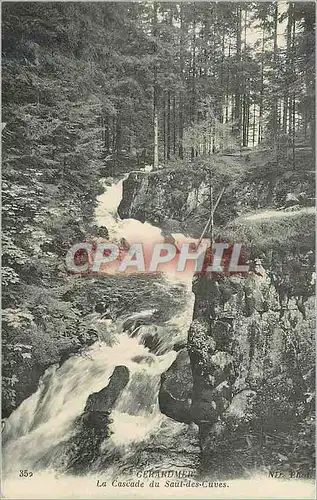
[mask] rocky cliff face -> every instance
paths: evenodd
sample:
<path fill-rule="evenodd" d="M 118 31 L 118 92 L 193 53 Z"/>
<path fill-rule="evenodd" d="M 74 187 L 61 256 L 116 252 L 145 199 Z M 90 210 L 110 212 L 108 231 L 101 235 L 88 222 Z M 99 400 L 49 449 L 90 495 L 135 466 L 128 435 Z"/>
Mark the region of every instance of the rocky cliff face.
<path fill-rule="evenodd" d="M 213 470 L 219 466 L 218 455 L 226 457 L 223 449 L 227 441 L 230 449 L 227 464 L 222 463 L 222 474 L 227 466 L 227 473 L 236 472 L 251 464 L 242 462 L 237 448 L 245 453 L 254 465 L 268 465 L 278 459 L 265 441 L 271 432 L 276 438 L 289 419 L 305 418 L 309 413 L 310 401 L 308 395 L 314 388 L 313 371 L 314 362 L 310 348 L 314 342 L 314 301 L 311 297 L 293 296 L 289 289 L 285 292 L 285 281 L 278 281 L 276 273 L 265 272 L 262 267 L 262 274 L 252 270 L 247 276 L 200 276 L 195 279 L 193 288 L 196 298 L 192 323 L 188 335 L 188 355 L 180 351 L 175 362 L 162 378 L 160 397 L 160 407 L 162 412 L 178 421 L 195 422 L 199 427 L 200 442 L 203 469 Z M 312 267 L 306 273 L 306 289 L 311 291 Z M 299 458 L 294 456 L 286 458 L 295 462 Z"/>
<path fill-rule="evenodd" d="M 215 200 L 224 186 L 225 193 L 219 204 L 215 217 L 215 225 L 224 226 L 239 215 L 247 211 L 269 207 L 280 207 L 284 205 L 288 193 L 292 192 L 296 196 L 304 192 L 308 201 L 314 195 L 311 183 L 311 173 L 295 172 L 282 167 L 278 170 L 274 162 L 269 163 L 265 155 L 254 154 L 247 162 L 245 157 L 221 157 L 216 156 L 206 162 L 201 161 L 187 166 L 177 165 L 152 172 L 131 172 L 123 184 L 123 197 L 118 209 L 121 218 L 132 218 L 158 226 L 165 232 L 182 232 L 194 236 L 201 233 L 206 221 L 206 217 L 210 209 L 210 185 L 213 189 L 213 195 Z"/>
<path fill-rule="evenodd" d="M 252 407 L 263 403 L 263 398 L 268 398 L 268 391 L 274 388 L 282 406 L 291 411 L 296 408 L 295 400 L 305 403 L 305 395 L 313 382 L 309 378 L 309 364 L 307 360 L 308 343 L 313 342 L 313 300 L 307 299 L 303 305 L 303 299 L 285 294 L 283 285 L 274 283 L 271 275 L 266 273 L 259 275 L 251 271 L 247 277 L 212 277 L 204 276 L 199 278 L 194 285 L 196 300 L 193 320 L 188 337 L 188 347 L 193 375 L 193 386 L 191 412 L 192 420 L 199 425 L 203 458 L 206 463 L 212 463 L 212 457 L 217 453 L 219 441 L 226 440 L 228 430 L 245 424 L 251 414 Z M 283 386 L 293 394 L 289 399 L 287 394 L 284 402 L 279 390 Z M 264 426 L 271 426 L 271 416 L 263 412 L 262 417 Z M 278 408 L 272 408 L 275 420 L 279 414 Z M 298 397 L 293 397 L 296 392 Z"/>
<path fill-rule="evenodd" d="M 184 348 L 179 351 L 175 361 L 171 365 L 167 372 L 162 375 L 161 380 L 161 385 L 159 395 L 159 404 L 162 413 L 177 421 L 187 423 L 191 423 L 193 420 L 190 412 L 193 392 L 193 381 L 192 372 L 188 350 Z"/>
<path fill-rule="evenodd" d="M 295 188 L 294 179 L 289 183 L 284 173 L 281 180 L 268 176 L 257 181 L 251 176 L 248 183 L 244 175 L 238 179 L 230 178 L 226 196 L 219 208 L 218 228 L 231 220 L 225 229 L 216 234 L 221 240 L 242 242 L 246 245 L 251 271 L 244 275 L 202 275 L 194 277 L 193 288 L 195 295 L 193 319 L 188 335 L 187 349 L 179 352 L 175 362 L 162 377 L 159 401 L 162 412 L 175 420 L 187 423 L 194 422 L 199 426 L 200 445 L 203 468 L 217 472 L 219 464 L 218 456 L 223 457 L 219 472 L 233 474 L 255 467 L 296 467 L 300 464 L 312 465 L 313 448 L 312 427 L 313 418 L 314 366 L 313 348 L 314 344 L 314 258 L 312 250 L 314 246 L 314 216 L 302 209 L 297 215 L 279 211 L 263 213 L 263 219 L 252 216 L 252 208 L 282 206 L 288 190 L 304 189 L 306 180 L 302 179 Z M 197 234 L 192 228 L 190 210 L 196 213 L 196 227 L 198 233 L 205 223 L 208 204 L 208 178 L 200 171 L 200 177 L 185 176 L 183 171 L 130 175 L 126 182 L 119 215 L 149 221 L 165 229 L 171 220 L 172 231 L 187 230 L 193 237 Z M 225 178 L 215 176 L 214 189 L 218 193 Z M 251 213 L 251 217 L 243 219 L 243 212 Z"/>
<path fill-rule="evenodd" d="M 121 218 L 134 218 L 143 222 L 149 222 L 171 232 L 177 232 L 186 229 L 187 216 L 197 208 L 208 194 L 208 188 L 205 181 L 205 177 L 202 171 L 197 172 L 197 176 L 189 176 L 185 170 L 167 170 L 162 176 L 162 171 L 152 172 L 132 172 L 123 184 L 123 197 L 118 209 L 118 212 Z"/>

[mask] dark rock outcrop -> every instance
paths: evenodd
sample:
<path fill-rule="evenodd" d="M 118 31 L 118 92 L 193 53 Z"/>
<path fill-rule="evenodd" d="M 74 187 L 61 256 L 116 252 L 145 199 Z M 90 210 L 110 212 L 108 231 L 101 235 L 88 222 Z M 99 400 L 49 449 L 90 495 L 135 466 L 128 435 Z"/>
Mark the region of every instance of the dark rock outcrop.
<path fill-rule="evenodd" d="M 303 423 L 310 411 L 305 397 L 312 392 L 314 364 L 310 359 L 309 345 L 313 345 L 313 277 L 314 265 L 308 254 L 313 254 L 313 217 L 308 214 L 284 218 L 281 210 L 272 215 L 268 209 L 263 217 L 255 216 L 244 219 L 243 214 L 259 209 L 286 207 L 295 203 L 305 206 L 311 204 L 313 187 L 309 175 L 301 170 L 276 169 L 276 160 L 266 151 L 249 154 L 247 163 L 241 158 L 225 159 L 215 155 L 202 169 L 197 162 L 186 171 L 186 164 L 143 174 L 131 174 L 124 183 L 123 198 L 119 208 L 120 217 L 133 217 L 159 226 L 164 234 L 169 234 L 168 225 L 171 220 L 180 228 L 169 232 L 182 232 L 194 237 L 201 234 L 209 207 L 208 189 L 211 182 L 215 196 L 226 186 L 226 191 L 215 213 L 213 239 L 246 244 L 251 271 L 243 275 L 201 275 L 194 278 L 193 289 L 196 297 L 193 318 L 188 337 L 188 357 L 181 350 L 175 362 L 162 377 L 159 399 L 161 412 L 178 421 L 198 424 L 202 457 L 211 469 L 219 457 L 232 450 L 236 465 L 239 460 L 237 450 L 251 447 L 249 434 L 253 434 L 258 447 L 258 464 L 263 464 L 263 426 L 270 429 L 271 437 L 281 432 L 280 443 L 294 435 L 294 428 L 287 433 L 280 424 L 287 412 L 287 417 L 298 433 L 310 426 Z M 295 450 L 303 445 L 300 437 L 291 449 Z M 228 435 L 233 439 L 225 449 Z M 292 199 L 287 200 L 289 192 L 295 193 Z M 280 459 L 276 453 L 273 460 L 277 463 Z M 252 457 L 246 467 L 255 463 Z M 248 450 L 245 455 L 249 459 L 251 455 Z M 266 464 L 272 463 L 272 459 L 268 458 Z M 278 402 L 273 401 L 276 393 Z"/>
<path fill-rule="evenodd" d="M 189 356 L 186 348 L 179 351 L 175 360 L 167 371 L 161 376 L 161 385 L 159 395 L 159 404 L 161 412 L 179 422 L 190 423 L 192 419 L 190 412 L 193 382 Z"/>
<path fill-rule="evenodd" d="M 121 392 L 125 388 L 129 381 L 129 371 L 127 367 L 119 365 L 115 367 L 114 371 L 110 378 L 109 384 L 99 392 L 93 393 L 88 397 L 82 418 L 85 424 L 92 427 L 102 428 L 108 424 L 108 417 Z"/>
<path fill-rule="evenodd" d="M 118 212 L 121 218 L 134 218 L 143 222 L 148 222 L 161 228 L 163 235 L 169 235 L 173 232 L 186 232 L 187 218 L 187 214 L 192 213 L 204 199 L 208 190 L 205 180 L 205 173 L 198 169 L 195 176 L 190 176 L 182 169 L 173 169 L 175 168 L 149 172 L 151 173 L 132 172 L 123 184 L 123 196 L 118 208 Z"/>
<path fill-rule="evenodd" d="M 123 197 L 119 205 L 118 209 L 118 213 L 121 218 L 130 218 L 132 217 L 145 223 L 146 217 L 144 203 L 148 186 L 148 182 L 149 174 L 144 172 L 131 172 L 128 177 L 123 183 Z"/>
<path fill-rule="evenodd" d="M 271 434 L 285 433 L 284 419 L 295 427 L 301 411 L 303 420 L 310 411 L 310 401 L 307 396 L 313 383 L 314 363 L 309 350 L 309 344 L 314 342 L 314 305 L 313 294 L 314 266 L 309 253 L 300 258 L 287 256 L 284 265 L 280 266 L 279 259 L 268 272 L 259 263 L 259 259 L 254 259 L 248 273 L 239 275 L 200 275 L 195 277 L 193 285 L 195 300 L 193 319 L 188 335 L 188 357 L 185 350 L 181 350 L 176 360 L 162 377 L 159 401 L 162 412 L 175 420 L 187 423 L 193 422 L 198 425 L 203 470 L 225 472 L 218 459 L 221 455 L 226 463 L 226 473 L 243 473 L 244 467 L 254 464 L 270 463 L 275 452 L 270 446 L 264 449 L 261 429 Z M 245 464 L 241 465 L 236 449 L 243 450 Z"/>
<path fill-rule="evenodd" d="M 119 365 L 115 367 L 113 373 L 107 386 L 100 391 L 92 394 L 88 397 L 82 416 L 78 418 L 74 425 L 74 435 L 64 444 L 64 453 L 58 455 L 56 462 L 57 467 L 77 475 L 88 471 L 92 465 L 101 455 L 100 449 L 102 442 L 110 436 L 109 424 L 111 423 L 110 414 L 119 396 L 129 381 L 129 371 L 127 367 Z"/>
<path fill-rule="evenodd" d="M 244 157 L 238 155 L 233 158 L 226 155 L 215 155 L 211 158 L 203 160 L 196 159 L 191 165 L 181 164 L 172 164 L 156 171 L 146 172 L 131 172 L 123 184 L 123 196 L 117 211 L 121 218 L 134 218 L 144 222 L 148 222 L 161 228 L 163 234 L 167 234 L 179 232 L 199 237 L 206 222 L 206 215 L 209 211 L 209 186 L 211 177 L 214 196 L 218 195 L 223 187 L 227 188 L 225 194 L 220 201 L 215 214 L 214 222 L 216 226 L 224 226 L 240 214 L 251 210 L 269 207 L 280 207 L 284 204 L 290 189 L 301 205 L 314 205 L 314 199 L 313 184 L 307 173 L 301 169 L 280 171 L 275 164 L 275 159 L 269 157 L 268 152 L 251 152 L 248 165 Z"/>
<path fill-rule="evenodd" d="M 304 312 L 297 304 L 302 302 L 296 296 L 299 290 L 290 285 L 285 293 L 281 293 L 281 286 L 284 282 L 269 274 L 251 271 L 245 276 L 200 276 L 192 286 L 196 296 L 194 319 L 189 330 L 188 344 L 193 376 L 193 392 L 191 410 L 192 420 L 199 425 L 200 441 L 203 462 L 207 468 L 218 462 L 216 458 L 220 446 L 227 441 L 227 435 L 235 436 L 237 427 L 243 428 L 247 421 L 255 416 L 250 409 L 255 401 L 261 409 L 263 395 L 270 389 L 262 389 L 266 384 L 270 384 L 277 390 L 283 382 L 285 388 L 281 394 L 285 394 L 289 385 L 296 387 L 297 396 L 290 394 L 289 404 L 291 409 L 296 397 L 302 406 L 307 384 L 300 372 L 296 358 L 301 355 L 301 350 L 298 346 L 299 336 L 306 328 L 308 336 L 311 328 L 313 306 L 309 298 L 303 299 L 307 306 Z M 311 273 L 306 273 L 302 285 L 303 289 L 308 290 Z M 271 418 L 269 412 L 265 420 L 261 413 L 262 425 L 268 426 Z M 252 446 L 244 438 L 245 447 Z M 234 467 L 239 467 L 239 461 L 235 460 Z M 298 275 L 290 279 L 294 284 Z M 288 344 L 294 347 L 288 349 Z"/>

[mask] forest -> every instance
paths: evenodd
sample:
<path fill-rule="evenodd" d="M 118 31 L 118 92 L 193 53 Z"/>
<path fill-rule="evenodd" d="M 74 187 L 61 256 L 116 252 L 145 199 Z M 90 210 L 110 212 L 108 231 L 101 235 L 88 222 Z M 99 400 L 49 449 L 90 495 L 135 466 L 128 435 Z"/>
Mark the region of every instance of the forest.
<path fill-rule="evenodd" d="M 187 176 L 199 175 L 200 168 L 222 157 L 242 157 L 253 166 L 253 177 L 261 179 L 268 169 L 293 187 L 308 178 L 311 186 L 315 152 L 315 2 L 155 2 L 107 2 L 2 2 L 2 73 L 3 237 L 2 277 L 3 291 L 3 416 L 7 417 L 36 388 L 38 380 L 48 366 L 66 359 L 69 355 L 94 342 L 98 333 L 91 321 L 101 292 L 109 297 L 116 315 L 138 301 L 150 307 L 155 301 L 154 293 L 141 288 L 132 289 L 113 279 L 92 284 L 89 280 L 68 276 L 64 261 L 67 250 L 71 245 L 96 233 L 94 215 L 101 178 L 118 179 L 130 171 L 144 169 L 147 165 L 162 173 L 184 168 Z M 253 165 L 253 151 L 264 151 L 268 161 Z M 313 186 L 306 196 L 314 197 Z"/>

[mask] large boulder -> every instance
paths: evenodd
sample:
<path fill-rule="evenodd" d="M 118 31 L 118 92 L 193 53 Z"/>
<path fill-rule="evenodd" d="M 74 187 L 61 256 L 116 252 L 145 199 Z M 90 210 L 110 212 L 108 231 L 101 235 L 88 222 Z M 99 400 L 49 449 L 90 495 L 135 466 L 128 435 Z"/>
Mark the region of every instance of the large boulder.
<path fill-rule="evenodd" d="M 109 438 L 111 432 L 109 426 L 111 422 L 110 413 L 122 391 L 129 382 L 129 371 L 127 367 L 119 365 L 115 367 L 113 373 L 107 386 L 98 392 L 89 395 L 82 416 L 77 419 L 74 423 L 74 433 L 64 444 L 64 452 L 57 455 L 55 463 L 56 468 L 70 472 L 73 474 L 82 474 L 87 472 L 99 458 L 101 454 L 101 446 L 105 439 Z"/>
<path fill-rule="evenodd" d="M 187 349 L 183 349 L 179 351 L 175 360 L 167 371 L 161 376 L 161 385 L 159 393 L 159 404 L 161 412 L 174 420 L 185 423 L 190 423 L 192 420 L 190 413 L 191 402 L 193 383 L 190 361 Z"/>
<path fill-rule="evenodd" d="M 129 381 L 129 371 L 127 367 L 118 365 L 115 368 L 110 378 L 109 384 L 99 392 L 93 393 L 88 397 L 83 415 L 83 422 L 87 425 L 92 427 L 101 428 L 108 424 L 109 415 L 123 389 L 125 388 Z"/>

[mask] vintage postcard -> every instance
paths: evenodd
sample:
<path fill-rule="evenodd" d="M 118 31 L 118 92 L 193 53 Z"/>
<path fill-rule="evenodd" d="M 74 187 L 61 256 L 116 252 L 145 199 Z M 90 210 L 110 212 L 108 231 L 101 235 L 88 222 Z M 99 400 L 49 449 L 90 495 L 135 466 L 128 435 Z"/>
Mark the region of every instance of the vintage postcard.
<path fill-rule="evenodd" d="M 313 499 L 315 495 L 315 2 L 138 1 L 132 2 L 4 1 L 2 8 L 2 496 L 6 499 Z"/>

